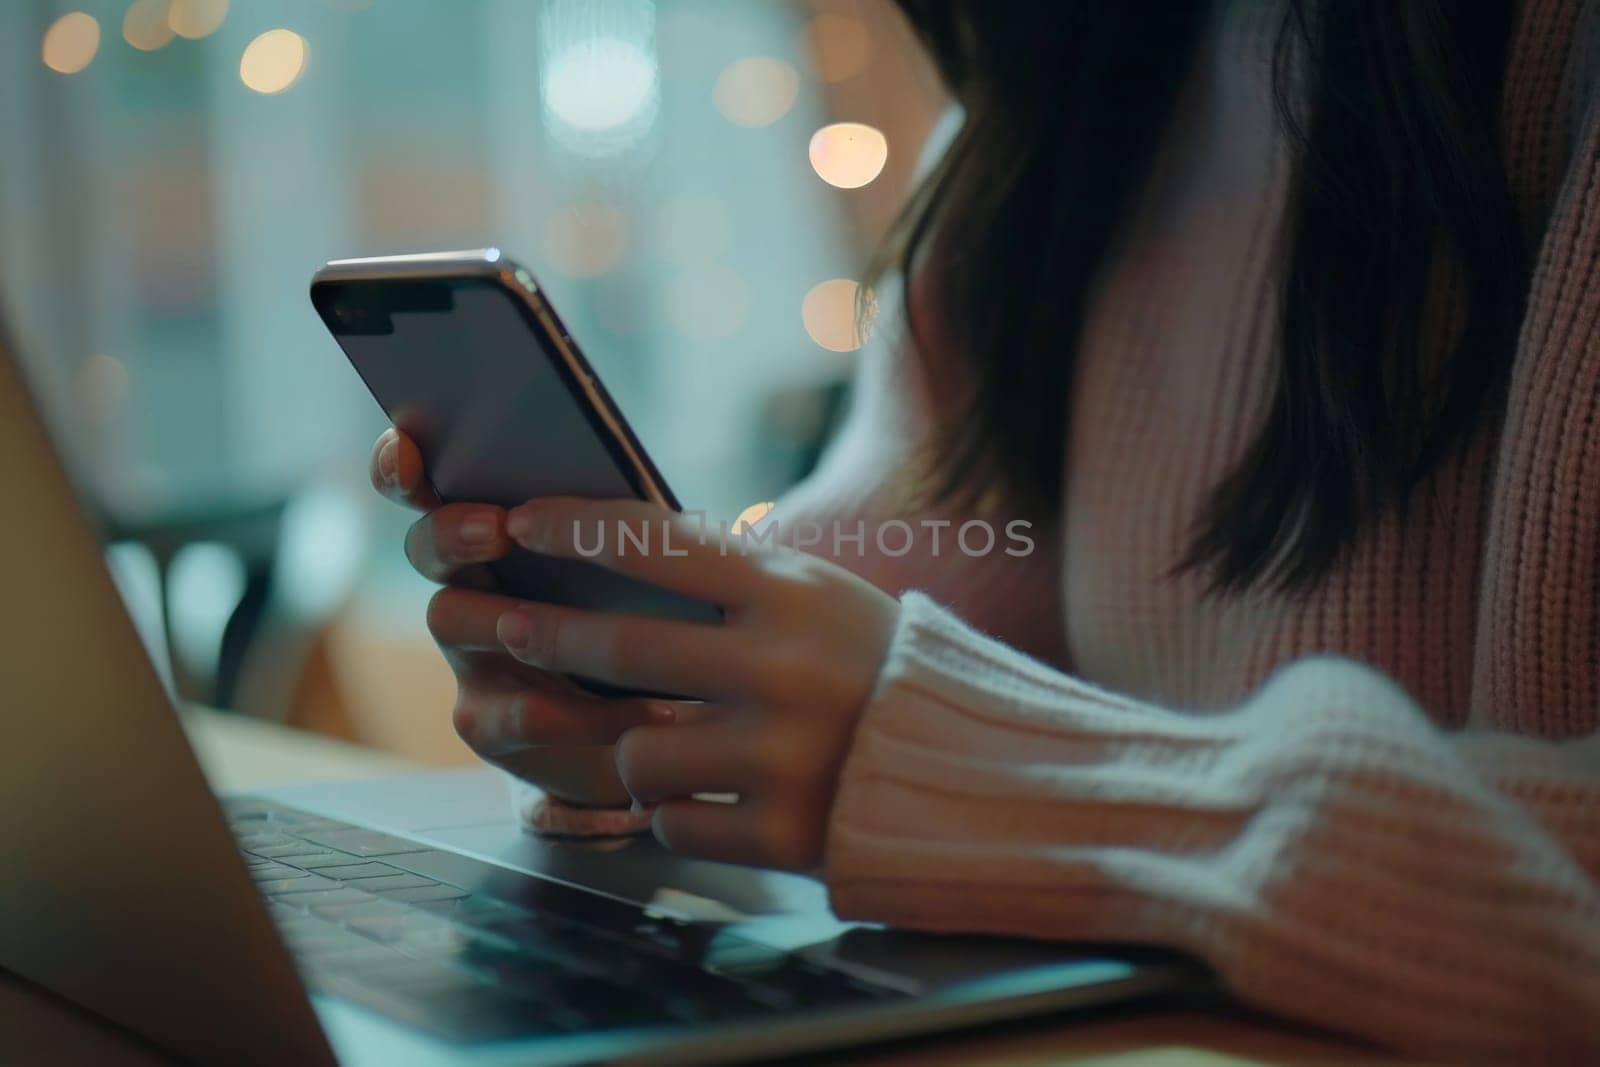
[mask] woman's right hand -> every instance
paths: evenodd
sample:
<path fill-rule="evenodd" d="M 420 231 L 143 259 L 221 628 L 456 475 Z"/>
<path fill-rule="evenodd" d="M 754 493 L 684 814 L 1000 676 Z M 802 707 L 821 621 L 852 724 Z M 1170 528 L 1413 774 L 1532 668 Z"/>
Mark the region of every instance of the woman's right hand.
<path fill-rule="evenodd" d="M 458 733 L 480 756 L 567 802 L 585 805 L 627 805 L 630 799 L 616 772 L 612 745 L 624 731 L 671 715 L 647 699 L 605 698 L 585 691 L 566 678 L 523 664 L 509 655 L 495 633 L 500 616 L 521 601 L 495 592 L 486 565 L 514 548 L 505 530 L 505 510 L 494 505 L 465 503 L 441 504 L 424 479 L 421 452 L 408 436 L 390 428 L 377 438 L 369 466 L 373 486 L 385 497 L 424 513 L 406 534 L 404 551 L 413 567 L 426 578 L 444 586 L 429 602 L 427 625 L 455 675 L 458 689 L 452 720 Z"/>

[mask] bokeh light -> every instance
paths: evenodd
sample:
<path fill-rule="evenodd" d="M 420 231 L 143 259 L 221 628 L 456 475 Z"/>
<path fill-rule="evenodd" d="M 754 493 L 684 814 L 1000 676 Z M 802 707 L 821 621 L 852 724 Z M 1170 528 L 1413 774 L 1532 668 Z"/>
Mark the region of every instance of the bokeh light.
<path fill-rule="evenodd" d="M 86 12 L 76 11 L 61 16 L 50 25 L 43 38 L 41 53 L 44 64 L 52 70 L 64 74 L 73 74 L 85 69 L 96 55 L 100 40 L 100 28 L 97 20 Z"/>
<path fill-rule="evenodd" d="M 217 30 L 225 19 L 229 8 L 229 0 L 171 0 L 167 15 L 167 22 L 174 33 L 181 37 L 192 40 L 204 38 Z"/>
<path fill-rule="evenodd" d="M 551 216 L 545 226 L 543 237 L 544 256 L 556 270 L 570 278 L 590 278 L 607 273 L 619 263 L 627 247 L 628 227 L 626 218 L 615 208 L 602 202 L 587 201 L 573 204 Z"/>
<path fill-rule="evenodd" d="M 827 183 L 840 188 L 851 189 L 869 184 L 881 173 L 887 161 L 888 147 L 886 137 L 874 127 L 862 123 L 842 122 L 822 127 L 812 137 L 809 146 L 809 159 L 816 173 Z"/>
<path fill-rule="evenodd" d="M 545 83 L 546 102 L 551 112 L 563 122 L 581 131 L 604 131 L 619 128 L 640 117 L 651 105 L 657 82 L 655 65 L 651 57 L 635 44 L 615 38 L 599 38 L 574 44 L 555 58 Z"/>
<path fill-rule="evenodd" d="M 594 158 L 620 157 L 636 149 L 648 149 L 662 99 L 655 41 L 656 7 L 654 0 L 542 0 L 536 5 L 538 45 L 530 64 L 539 72 L 541 104 L 545 115 L 545 130 L 552 140 L 573 155 Z"/>
<path fill-rule="evenodd" d="M 731 533 L 739 534 L 754 530 L 757 525 L 771 513 L 775 506 L 773 501 L 763 501 L 751 505 L 742 510 L 730 528 Z"/>
<path fill-rule="evenodd" d="M 269 95 L 282 92 L 293 86 L 304 72 L 309 49 L 303 37 L 289 29 L 279 28 L 263 33 L 252 40 L 246 47 L 240 60 L 240 78 L 244 85 L 256 92 Z"/>
<path fill-rule="evenodd" d="M 134 0 L 126 10 L 122 25 L 123 36 L 129 45 L 141 51 L 156 51 L 172 41 L 174 33 L 168 21 L 168 0 Z"/>
<path fill-rule="evenodd" d="M 712 91 L 713 101 L 719 112 L 734 124 L 751 128 L 768 126 L 782 118 L 793 106 L 799 90 L 799 75 L 789 63 L 771 57 L 757 56 L 742 59 L 730 64 L 719 74 Z"/>
<path fill-rule="evenodd" d="M 720 340 L 732 335 L 748 321 L 752 300 L 751 287 L 743 275 L 725 266 L 709 264 L 685 271 L 672 279 L 665 291 L 667 320 L 683 335 L 696 340 Z"/>
<path fill-rule="evenodd" d="M 839 278 L 825 281 L 811 288 L 805 296 L 802 305 L 802 320 L 807 333 L 817 345 L 832 351 L 847 352 L 858 350 L 864 340 L 857 326 L 857 298 L 860 284 L 850 279 Z"/>
<path fill-rule="evenodd" d="M 817 15 L 807 25 L 804 32 L 804 51 L 809 57 L 812 69 L 819 80 L 828 83 L 842 82 L 860 73 L 866 67 L 871 55 L 871 36 L 865 24 L 853 16 L 829 12 Z"/>

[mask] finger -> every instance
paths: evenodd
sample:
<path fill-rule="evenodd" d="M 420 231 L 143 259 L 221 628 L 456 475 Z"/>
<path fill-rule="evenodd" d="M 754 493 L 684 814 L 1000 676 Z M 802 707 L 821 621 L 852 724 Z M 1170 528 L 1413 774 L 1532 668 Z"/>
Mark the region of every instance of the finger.
<path fill-rule="evenodd" d="M 430 511 L 412 525 L 405 538 L 405 553 L 410 564 L 427 579 L 442 583 L 451 581 L 466 567 L 500 558 L 514 547 L 505 530 L 505 514 L 502 509 L 486 504 L 449 504 Z"/>
<path fill-rule="evenodd" d="M 742 803 L 733 804 L 684 798 L 676 798 L 659 803 L 652 818 L 652 832 L 663 846 L 678 854 L 753 866 L 772 865 L 762 841 L 756 809 Z"/>
<path fill-rule="evenodd" d="M 746 652 L 744 632 L 722 626 L 584 610 L 562 606 L 521 602 L 499 618 L 498 635 L 503 647 L 521 662 L 543 669 L 622 687 L 732 703 L 749 692 L 752 657 Z"/>
<path fill-rule="evenodd" d="M 391 428 L 384 431 L 375 442 L 369 464 L 369 474 L 373 487 L 383 495 L 396 502 L 418 510 L 430 510 L 439 506 L 440 501 L 425 478 L 421 454 L 411 438 L 398 430 Z"/>
<path fill-rule="evenodd" d="M 524 603 L 517 599 L 498 593 L 449 586 L 436 592 L 429 602 L 426 618 L 429 631 L 440 646 L 455 651 L 470 653 L 507 653 L 506 647 L 500 639 L 497 628 L 500 617 Z"/>
<path fill-rule="evenodd" d="M 480 756 L 492 760 L 535 747 L 558 745 L 611 745 L 629 731 L 639 727 L 672 723 L 675 714 L 671 708 L 648 699 L 607 700 L 590 696 L 574 688 L 537 685 L 515 690 L 477 690 L 458 702 L 454 717 L 457 733 Z"/>
<path fill-rule="evenodd" d="M 641 500 L 588 500 L 571 497 L 547 497 L 528 502 L 509 511 L 506 525 L 513 540 L 533 551 L 564 558 L 583 559 L 696 599 L 727 606 L 745 603 L 762 576 L 744 539 L 726 537 L 696 516 L 685 515 Z"/>
<path fill-rule="evenodd" d="M 749 743 L 745 731 L 728 722 L 641 726 L 623 733 L 617 748 L 617 773 L 636 800 L 649 803 L 701 793 L 747 793 L 753 786 Z"/>
<path fill-rule="evenodd" d="M 746 798 L 735 804 L 686 797 L 664 801 L 656 808 L 651 825 L 657 839 L 672 852 L 732 863 L 797 871 L 813 871 L 821 864 L 825 829 L 792 810 Z"/>

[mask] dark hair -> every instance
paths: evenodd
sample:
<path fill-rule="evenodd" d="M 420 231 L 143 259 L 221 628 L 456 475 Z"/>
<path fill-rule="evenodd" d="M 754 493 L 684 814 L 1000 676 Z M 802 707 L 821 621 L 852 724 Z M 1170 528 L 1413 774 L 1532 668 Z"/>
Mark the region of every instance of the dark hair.
<path fill-rule="evenodd" d="M 1273 59 L 1276 110 L 1292 151 L 1276 389 L 1264 422 L 1234 468 L 1210 491 L 1179 569 L 1207 569 L 1214 589 L 1306 588 L 1325 575 L 1365 527 L 1388 509 L 1402 507 L 1422 479 L 1499 408 L 1527 292 L 1527 257 L 1500 150 L 1499 110 L 1512 1 L 1288 0 Z M 925 244 L 938 316 L 972 384 L 965 417 L 946 419 L 929 458 L 929 496 L 972 505 L 997 489 L 1024 511 L 1055 511 L 1062 492 L 1062 449 L 1074 358 L 1091 282 L 1146 175 L 1206 26 L 1209 4 L 1168 0 L 898 0 L 967 115 L 945 156 L 912 197 L 868 273 L 872 280 L 897 264 L 908 278 Z"/>

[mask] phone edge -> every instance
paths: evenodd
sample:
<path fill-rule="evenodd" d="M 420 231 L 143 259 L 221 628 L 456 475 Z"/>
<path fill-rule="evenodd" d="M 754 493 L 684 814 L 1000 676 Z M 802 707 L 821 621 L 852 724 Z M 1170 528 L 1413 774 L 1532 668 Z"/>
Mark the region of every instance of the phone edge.
<path fill-rule="evenodd" d="M 646 500 L 680 513 L 683 508 L 556 312 L 530 271 L 492 246 L 482 249 L 329 260 L 314 273 L 309 288 L 311 292 L 324 283 L 395 280 L 431 277 L 465 277 L 492 278 L 530 311 L 559 357 L 567 378 L 575 383 L 608 434 L 618 444 Z"/>

